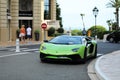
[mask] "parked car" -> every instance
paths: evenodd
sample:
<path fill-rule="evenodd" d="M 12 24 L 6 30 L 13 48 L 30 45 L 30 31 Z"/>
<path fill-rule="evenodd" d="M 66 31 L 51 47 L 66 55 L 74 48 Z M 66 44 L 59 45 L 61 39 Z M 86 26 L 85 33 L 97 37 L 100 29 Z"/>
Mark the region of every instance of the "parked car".
<path fill-rule="evenodd" d="M 120 30 L 116 30 L 118 31 L 115 31 L 109 34 L 108 35 L 106 39 L 108 41 L 114 43 L 112 42 L 118 43 L 120 40 Z"/>
<path fill-rule="evenodd" d="M 66 61 L 79 62 L 83 62 L 85 63 L 87 59 L 87 58 L 91 57 L 96 58 L 97 54 L 97 43 L 96 41 L 91 39 L 91 38 L 84 36 L 77 36 L 61 35 L 63 36 L 58 36 L 48 41 L 46 40 L 41 44 L 40 49 L 40 58 L 42 62 L 47 61 L 52 61 L 50 60 L 55 61 Z"/>

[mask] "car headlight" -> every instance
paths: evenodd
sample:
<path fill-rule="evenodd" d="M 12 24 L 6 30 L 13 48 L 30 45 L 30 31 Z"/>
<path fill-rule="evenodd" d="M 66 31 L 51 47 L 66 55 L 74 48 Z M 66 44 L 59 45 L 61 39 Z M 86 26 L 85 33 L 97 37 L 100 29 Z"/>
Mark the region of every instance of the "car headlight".
<path fill-rule="evenodd" d="M 41 49 L 42 50 L 46 50 L 46 47 L 42 46 Z"/>
<path fill-rule="evenodd" d="M 72 49 L 73 52 L 77 52 L 79 49 L 80 48 L 76 48 Z"/>

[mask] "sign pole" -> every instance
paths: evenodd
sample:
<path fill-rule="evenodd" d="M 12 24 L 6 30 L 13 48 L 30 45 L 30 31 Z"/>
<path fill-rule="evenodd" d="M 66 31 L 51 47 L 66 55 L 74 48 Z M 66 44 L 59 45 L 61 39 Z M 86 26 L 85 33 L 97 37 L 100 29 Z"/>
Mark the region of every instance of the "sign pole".
<path fill-rule="evenodd" d="M 44 40 L 46 40 L 46 33 L 44 28 Z"/>
<path fill-rule="evenodd" d="M 46 23 L 42 23 L 41 26 L 44 31 L 44 40 L 46 40 L 46 34 L 45 29 L 47 28 L 47 24 Z"/>

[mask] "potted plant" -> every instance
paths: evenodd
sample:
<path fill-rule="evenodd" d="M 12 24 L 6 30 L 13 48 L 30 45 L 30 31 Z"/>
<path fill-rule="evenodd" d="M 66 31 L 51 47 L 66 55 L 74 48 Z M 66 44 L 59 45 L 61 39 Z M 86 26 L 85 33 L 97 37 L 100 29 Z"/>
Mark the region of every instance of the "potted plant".
<path fill-rule="evenodd" d="M 34 33 L 36 42 L 37 41 L 39 41 L 39 40 L 40 31 L 39 30 L 35 30 Z"/>
<path fill-rule="evenodd" d="M 16 38 L 19 38 L 20 30 L 21 29 L 17 29 L 16 32 Z"/>

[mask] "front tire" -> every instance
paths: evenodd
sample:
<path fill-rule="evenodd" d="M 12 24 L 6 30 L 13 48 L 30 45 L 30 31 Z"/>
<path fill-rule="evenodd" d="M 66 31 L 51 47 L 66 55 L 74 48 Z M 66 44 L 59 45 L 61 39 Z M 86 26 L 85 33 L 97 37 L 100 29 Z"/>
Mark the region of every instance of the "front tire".
<path fill-rule="evenodd" d="M 41 62 L 45 62 L 45 58 L 44 60 L 41 54 L 39 55 Z"/>

